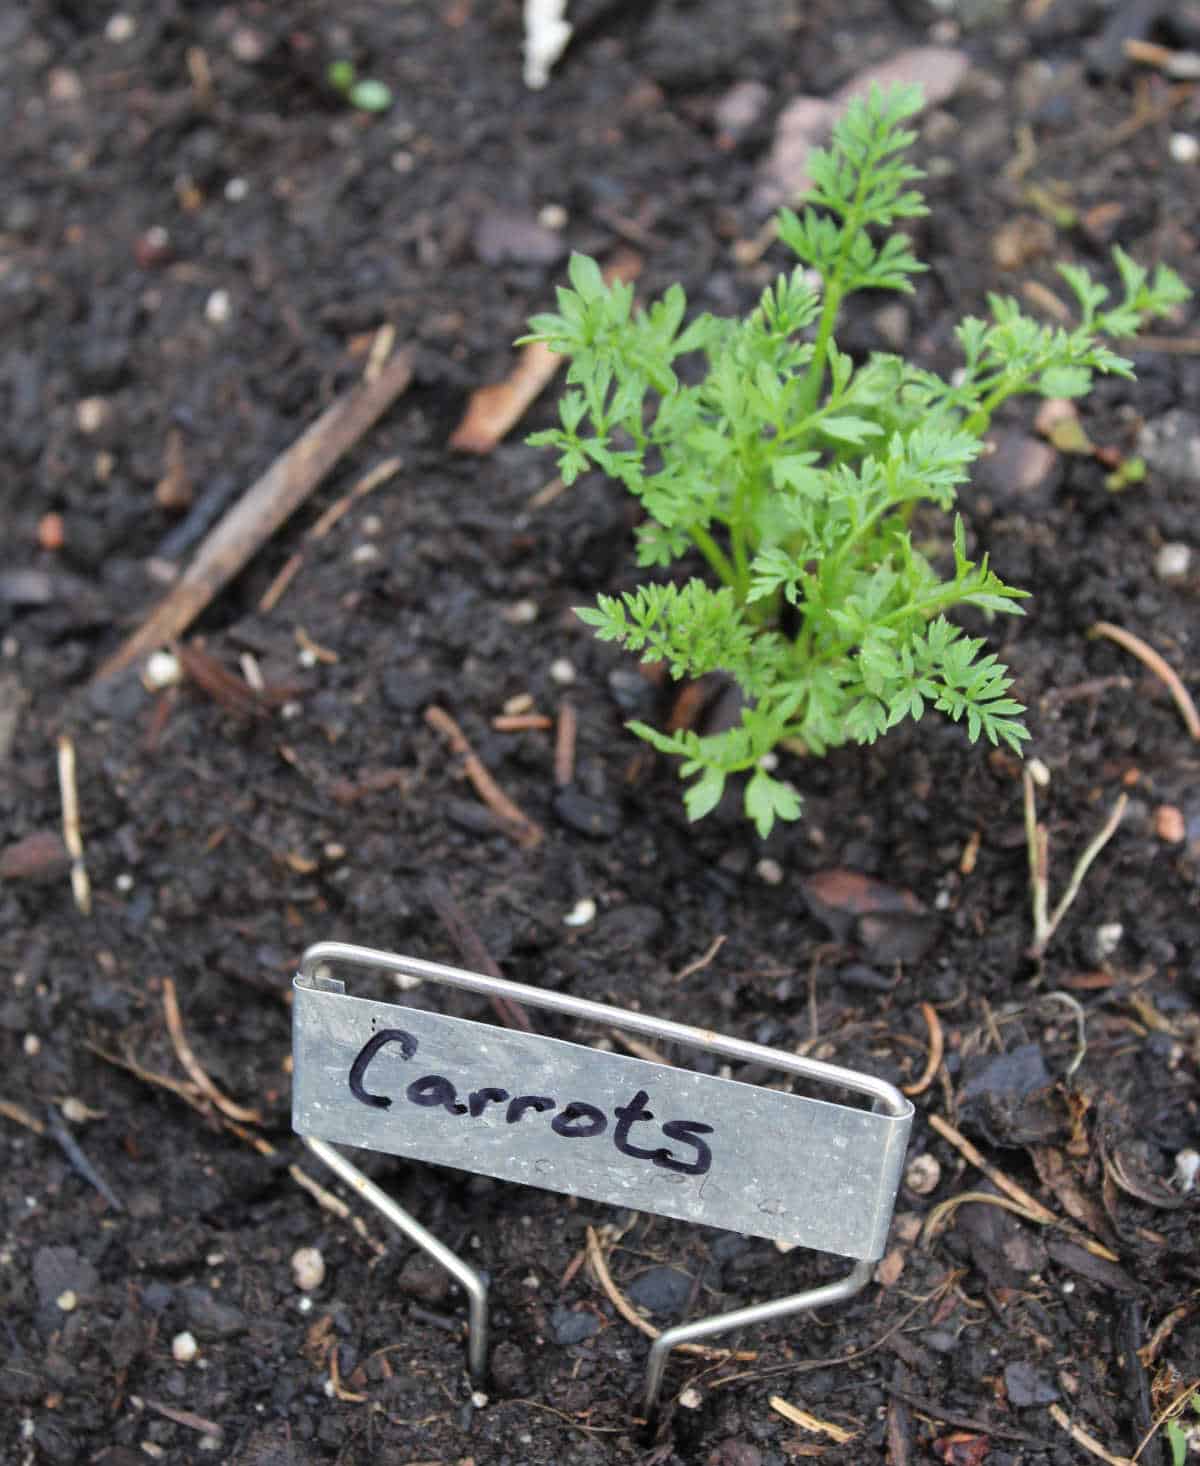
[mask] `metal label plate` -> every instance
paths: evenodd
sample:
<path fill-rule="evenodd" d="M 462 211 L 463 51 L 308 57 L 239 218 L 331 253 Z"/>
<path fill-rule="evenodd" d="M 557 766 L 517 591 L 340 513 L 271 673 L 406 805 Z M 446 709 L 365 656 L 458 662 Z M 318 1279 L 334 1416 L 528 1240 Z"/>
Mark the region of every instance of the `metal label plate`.
<path fill-rule="evenodd" d="M 560 1040 L 358 997 L 300 978 L 293 987 L 294 1127 L 301 1134 L 864 1260 L 882 1257 L 911 1117 L 877 1113 L 660 1065 Z"/>

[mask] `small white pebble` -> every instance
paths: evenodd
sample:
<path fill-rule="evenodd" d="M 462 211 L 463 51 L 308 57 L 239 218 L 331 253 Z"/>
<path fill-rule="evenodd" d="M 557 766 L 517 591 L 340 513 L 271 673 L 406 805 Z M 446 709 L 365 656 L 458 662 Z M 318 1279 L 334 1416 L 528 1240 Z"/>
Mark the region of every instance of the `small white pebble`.
<path fill-rule="evenodd" d="M 1061 1283 L 1061 1292 L 1069 1295 L 1074 1293 L 1076 1285 L 1073 1280 L 1067 1279 Z"/>
<path fill-rule="evenodd" d="M 296 1285 L 302 1292 L 311 1292 L 320 1286 L 324 1280 L 326 1271 L 323 1256 L 318 1249 L 310 1247 L 302 1247 L 295 1252 L 291 1259 L 292 1274 Z"/>
<path fill-rule="evenodd" d="M 1041 759 L 1035 756 L 1027 760 L 1027 767 L 1031 777 L 1036 785 L 1041 788 L 1047 788 L 1051 781 L 1050 770 Z"/>
<path fill-rule="evenodd" d="M 158 1460 L 163 1458 L 166 1453 L 165 1448 L 156 1442 L 149 1440 L 144 1440 L 141 1444 L 141 1451 L 152 1459 Z"/>
<path fill-rule="evenodd" d="M 73 1312 L 78 1305 L 79 1299 L 75 1291 L 71 1290 L 66 1290 L 56 1298 L 57 1306 L 64 1312 Z"/>
<path fill-rule="evenodd" d="M 489 1397 L 486 1393 L 477 1390 L 471 1394 L 471 1403 L 474 1408 L 479 1409 L 485 1408 L 489 1402 Z"/>
<path fill-rule="evenodd" d="M 313 1306 L 313 1300 L 307 1296 L 303 1296 L 297 1301 L 297 1306 L 299 1313 L 306 1314 L 312 1310 Z"/>
<path fill-rule="evenodd" d="M 361 530 L 364 535 L 371 537 L 378 535 L 383 527 L 383 522 L 378 514 L 369 514 L 364 517 L 361 523 Z"/>
<path fill-rule="evenodd" d="M 86 1105 L 76 1097 L 72 1096 L 64 1100 L 61 1107 L 61 1111 L 65 1119 L 74 1124 L 83 1123 L 93 1115 Z"/>
<path fill-rule="evenodd" d="M 1193 135 L 1180 132 L 1176 132 L 1171 135 L 1169 143 L 1169 152 L 1172 159 L 1180 164 L 1192 164 L 1200 157 L 1200 141 Z"/>
<path fill-rule="evenodd" d="M 214 1251 L 207 1254 L 205 1258 L 206 1265 L 214 1268 L 224 1263 L 226 1259 L 225 1254 L 219 1251 Z"/>
<path fill-rule="evenodd" d="M 773 752 L 769 752 L 762 755 L 758 761 L 758 767 L 765 772 L 771 773 L 778 769 L 779 763 L 778 755 Z"/>
<path fill-rule="evenodd" d="M 201 1437 L 198 1443 L 198 1449 L 202 1451 L 213 1452 L 220 1450 L 222 1445 L 222 1439 L 219 1435 L 209 1434 Z"/>
<path fill-rule="evenodd" d="M 142 681 L 148 691 L 158 691 L 176 685 L 181 682 L 183 675 L 181 665 L 177 655 L 165 650 L 154 652 L 147 660 L 143 672 Z"/>
<path fill-rule="evenodd" d="M 246 179 L 239 177 L 232 177 L 226 183 L 224 189 L 224 198 L 231 203 L 237 203 L 243 201 L 249 193 L 249 185 Z"/>
<path fill-rule="evenodd" d="M 1154 567 L 1156 576 L 1163 581 L 1180 580 L 1188 574 L 1192 552 L 1187 544 L 1172 542 L 1161 546 L 1155 557 Z"/>
<path fill-rule="evenodd" d="M 97 396 L 81 399 L 76 406 L 76 424 L 81 432 L 88 435 L 96 433 L 105 423 L 109 414 L 109 404 L 105 398 Z"/>
<path fill-rule="evenodd" d="M 1191 1148 L 1187 1148 L 1176 1154 L 1173 1181 L 1177 1189 L 1184 1194 L 1191 1192 L 1195 1187 L 1198 1173 L 1200 1173 L 1200 1153 Z"/>
<path fill-rule="evenodd" d="M 116 877 L 115 882 L 116 889 L 123 894 L 129 893 L 133 888 L 135 883 L 134 876 L 128 872 L 122 872 Z"/>
<path fill-rule="evenodd" d="M 172 1356 L 178 1364 L 187 1364 L 194 1361 L 198 1352 L 198 1347 L 196 1339 L 190 1332 L 184 1331 L 175 1335 L 172 1341 Z"/>
<path fill-rule="evenodd" d="M 703 1397 L 700 1391 L 694 1387 L 688 1387 L 681 1392 L 678 1398 L 679 1406 L 689 1410 L 698 1410 L 703 1402 Z"/>
<path fill-rule="evenodd" d="M 327 1378 L 324 1384 L 324 1392 L 329 1399 L 335 1398 L 335 1388 L 332 1378 Z"/>
<path fill-rule="evenodd" d="M 232 312 L 232 304 L 229 292 L 223 289 L 218 289 L 211 292 L 205 304 L 205 318 L 211 325 L 218 326 L 226 324 L 230 319 Z"/>
<path fill-rule="evenodd" d="M 301 666 L 307 669 L 313 668 L 317 665 L 318 659 L 315 652 L 310 647 L 302 647 L 298 650 L 297 657 L 298 661 Z"/>
<path fill-rule="evenodd" d="M 935 1189 L 940 1180 L 941 1169 L 938 1161 L 931 1154 L 925 1153 L 915 1157 L 905 1171 L 904 1180 L 906 1187 L 916 1195 L 928 1195 Z"/>
<path fill-rule="evenodd" d="M 280 710 L 280 715 L 283 720 L 288 721 L 292 721 L 300 717 L 303 711 L 303 707 L 301 703 L 295 700 L 284 703 Z"/>
<path fill-rule="evenodd" d="M 323 847 L 323 854 L 326 859 L 333 861 L 338 861 L 344 858 L 346 854 L 346 847 L 340 843 L 334 842 L 327 842 Z"/>
<path fill-rule="evenodd" d="M 774 1241 L 774 1248 L 781 1254 L 786 1255 L 797 1248 L 797 1243 L 780 1239 Z"/>
<path fill-rule="evenodd" d="M 111 16 L 105 26 L 105 37 L 110 43 L 120 44 L 132 39 L 136 31 L 136 25 L 134 19 L 130 15 L 118 12 Z"/>
<path fill-rule="evenodd" d="M 423 982 L 422 978 L 413 974 L 401 972 L 393 974 L 395 984 L 400 991 L 407 992 L 415 990 L 421 986 Z"/>
<path fill-rule="evenodd" d="M 559 658 L 552 663 L 549 669 L 550 678 L 560 685 L 566 686 L 574 683 L 577 675 L 574 665 L 566 658 Z"/>
<path fill-rule="evenodd" d="M 568 222 L 568 211 L 559 203 L 548 203 L 539 210 L 537 217 L 537 222 L 542 228 L 557 232 L 563 230 Z"/>
<path fill-rule="evenodd" d="M 767 857 L 758 861 L 755 867 L 755 874 L 765 883 L 772 886 L 780 885 L 784 878 L 784 870 L 778 861 Z"/>
<path fill-rule="evenodd" d="M 1102 924 L 1096 928 L 1094 936 L 1094 946 L 1098 960 L 1104 960 L 1115 952 L 1123 937 L 1123 924 L 1116 922 Z"/>
<path fill-rule="evenodd" d="M 393 171 L 402 174 L 407 174 L 414 169 L 416 161 L 412 153 L 404 149 L 399 149 L 391 155 L 390 164 Z"/>
<path fill-rule="evenodd" d="M 523 1280 L 523 1286 L 532 1291 L 540 1290 L 541 1281 L 536 1273 L 530 1272 Z"/>
<path fill-rule="evenodd" d="M 28 1057 L 35 1057 L 39 1055 L 41 1051 L 41 1041 L 37 1034 L 30 1033 L 25 1036 L 22 1045 L 24 1054 Z"/>
<path fill-rule="evenodd" d="M 355 564 L 365 564 L 372 563 L 380 559 L 381 553 L 379 547 L 371 543 L 363 543 L 354 547 L 351 553 L 351 561 Z"/>
<path fill-rule="evenodd" d="M 535 704 L 531 694 L 524 692 L 516 695 L 506 700 L 503 705 L 503 711 L 506 715 L 515 716 L 531 711 Z"/>
<path fill-rule="evenodd" d="M 530 624 L 537 620 L 539 613 L 537 603 L 529 599 L 524 599 L 507 606 L 501 613 L 506 622 L 513 625 L 525 625 Z"/>
<path fill-rule="evenodd" d="M 563 924 L 572 927 L 581 927 L 587 925 L 595 919 L 597 911 L 596 902 L 591 898 L 585 897 L 576 902 L 575 906 L 563 918 Z"/>

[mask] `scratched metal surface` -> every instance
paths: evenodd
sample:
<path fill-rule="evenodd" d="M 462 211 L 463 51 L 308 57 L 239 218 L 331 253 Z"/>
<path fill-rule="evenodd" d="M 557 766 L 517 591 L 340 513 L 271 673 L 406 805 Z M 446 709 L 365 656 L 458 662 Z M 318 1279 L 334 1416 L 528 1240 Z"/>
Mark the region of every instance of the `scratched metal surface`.
<path fill-rule="evenodd" d="M 860 1259 L 882 1256 L 907 1138 L 907 1120 L 660 1065 L 559 1040 L 361 998 L 296 982 L 293 1013 L 293 1123 L 297 1132 L 335 1143 L 347 1144 Z M 491 1085 L 517 1095 L 551 1095 L 561 1108 L 576 1100 L 601 1109 L 608 1119 L 605 1133 L 571 1139 L 550 1128 L 556 1112 L 532 1113 L 508 1124 L 506 1104 L 489 1104 L 477 1118 L 419 1106 L 405 1097 L 410 1083 L 429 1074 L 449 1079 L 464 1104 L 473 1091 Z M 676 1159 L 697 1163 L 694 1141 L 663 1136 L 662 1123 L 678 1119 L 710 1125 L 711 1168 L 703 1175 L 682 1174 L 616 1149 L 617 1107 L 627 1105 L 638 1090 L 647 1092 L 646 1108 L 655 1118 L 633 1125 L 627 1140 L 644 1149 L 666 1148 Z M 375 1052 L 361 1081 L 364 1092 L 392 1100 L 387 1109 L 369 1106 L 351 1092 L 350 1071 L 363 1046 L 383 1029 L 402 1029 L 418 1042 L 411 1059 L 392 1041 Z"/>

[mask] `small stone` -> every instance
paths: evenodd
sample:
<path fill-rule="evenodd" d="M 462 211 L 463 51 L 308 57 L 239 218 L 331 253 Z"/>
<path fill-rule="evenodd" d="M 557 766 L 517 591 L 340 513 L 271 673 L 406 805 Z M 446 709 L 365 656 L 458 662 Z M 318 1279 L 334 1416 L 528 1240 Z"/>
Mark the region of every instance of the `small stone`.
<path fill-rule="evenodd" d="M 596 1315 L 587 1309 L 575 1310 L 560 1305 L 554 1309 L 551 1315 L 551 1325 L 553 1329 L 556 1343 L 563 1347 L 579 1344 L 593 1337 L 600 1331 L 601 1321 Z"/>
<path fill-rule="evenodd" d="M 83 87 L 78 73 L 66 67 L 56 67 L 51 69 L 47 76 L 47 93 L 51 102 L 61 105 L 69 105 L 79 102 L 83 95 Z"/>
<path fill-rule="evenodd" d="M 136 24 L 132 16 L 118 12 L 110 17 L 105 27 L 105 37 L 111 44 L 122 44 L 132 39 L 136 32 Z"/>
<path fill-rule="evenodd" d="M 581 898 L 563 918 L 563 924 L 569 927 L 580 927 L 588 925 L 595 919 L 597 912 L 596 902 L 591 898 Z"/>
<path fill-rule="evenodd" d="M 1200 484 L 1200 416 L 1178 407 L 1147 423 L 1139 435 L 1136 451 L 1150 469 L 1170 482 L 1186 487 Z"/>
<path fill-rule="evenodd" d="M 1116 922 L 1102 924 L 1096 928 L 1093 934 L 1093 950 L 1097 960 L 1102 962 L 1113 955 L 1117 949 L 1123 937 L 1123 924 Z"/>
<path fill-rule="evenodd" d="M 249 193 L 249 185 L 246 179 L 239 177 L 233 177 L 227 181 L 223 190 L 225 199 L 229 202 L 236 203 L 244 201 Z"/>
<path fill-rule="evenodd" d="M 1195 163 L 1200 156 L 1200 141 L 1193 135 L 1180 132 L 1176 132 L 1171 135 L 1169 142 L 1169 152 L 1172 159 L 1177 162 L 1185 165 Z"/>
<path fill-rule="evenodd" d="M 311 1247 L 301 1247 L 292 1255 L 291 1266 L 294 1282 L 302 1292 L 312 1292 L 324 1282 L 326 1271 L 323 1256 L 318 1249 Z"/>
<path fill-rule="evenodd" d="M 154 225 L 144 231 L 136 238 L 133 248 L 134 257 L 139 267 L 146 269 L 162 265 L 169 262 L 173 254 L 171 237 L 167 229 L 160 225 Z"/>
<path fill-rule="evenodd" d="M 61 836 L 55 831 L 46 830 L 34 832 L 6 847 L 0 854 L 0 880 L 29 880 L 46 883 L 56 880 L 70 867 L 70 857 Z"/>
<path fill-rule="evenodd" d="M 143 685 L 150 691 L 159 691 L 179 684 L 182 680 L 183 674 L 181 665 L 177 656 L 170 652 L 164 650 L 153 653 L 147 660 L 142 675 Z"/>
<path fill-rule="evenodd" d="M 263 33 L 248 26 L 238 26 L 231 35 L 229 44 L 231 53 L 237 61 L 249 65 L 255 64 L 263 59 L 267 50 L 267 41 Z"/>
<path fill-rule="evenodd" d="M 559 685 L 568 686 L 576 681 L 577 673 L 573 664 L 567 658 L 558 658 L 550 665 L 549 672 L 550 678 Z"/>
<path fill-rule="evenodd" d="M 1017 214 L 1004 222 L 993 236 L 991 244 L 992 259 L 997 268 L 1006 271 L 1018 270 L 1052 252 L 1057 241 L 1052 223 L 1036 215 Z"/>
<path fill-rule="evenodd" d="M 914 1158 L 907 1168 L 904 1175 L 904 1185 L 916 1195 L 929 1195 L 939 1185 L 941 1170 L 939 1162 L 930 1154 L 924 1153 Z"/>
<path fill-rule="evenodd" d="M 552 202 L 545 205 L 538 211 L 537 220 L 540 227 L 544 230 L 559 232 L 565 229 L 569 220 L 568 212 L 562 205 Z"/>
<path fill-rule="evenodd" d="M 1188 545 L 1176 542 L 1163 544 L 1156 553 L 1154 565 L 1156 577 L 1162 581 L 1167 582 L 1183 579 L 1189 573 L 1192 551 Z"/>
<path fill-rule="evenodd" d="M 81 399 L 76 406 L 76 424 L 80 431 L 87 435 L 95 434 L 104 426 L 109 414 L 109 405 L 106 399 L 96 396 Z"/>
<path fill-rule="evenodd" d="M 66 1290 L 57 1296 L 56 1303 L 59 1309 L 64 1312 L 72 1312 L 77 1308 L 79 1301 L 78 1296 L 74 1290 Z"/>
<path fill-rule="evenodd" d="M 205 305 L 205 319 L 214 326 L 221 326 L 227 324 L 232 314 L 232 305 L 229 291 L 222 289 L 217 289 L 210 293 Z"/>
<path fill-rule="evenodd" d="M 1171 805 L 1161 805 L 1155 809 L 1153 816 L 1153 826 L 1156 836 L 1165 843 L 1172 844 L 1182 843 L 1186 835 L 1186 827 L 1183 813 L 1178 807 Z"/>
<path fill-rule="evenodd" d="M 703 1402 L 703 1394 L 694 1387 L 687 1387 L 680 1394 L 678 1398 L 679 1406 L 689 1410 L 698 1410 Z"/>
<path fill-rule="evenodd" d="M 65 526 L 62 514 L 51 512 L 42 516 L 38 523 L 37 532 L 38 543 L 43 550 L 54 552 L 61 550 L 65 542 Z"/>
<path fill-rule="evenodd" d="M 473 237 L 474 252 L 484 264 L 497 265 L 508 263 L 550 265 L 558 262 L 566 252 L 566 245 L 559 232 L 521 214 L 503 210 L 495 210 L 486 214 L 477 224 Z"/>
<path fill-rule="evenodd" d="M 538 619 L 539 609 L 536 602 L 530 599 L 524 599 L 513 603 L 502 610 L 501 614 L 505 621 L 513 625 L 529 625 Z"/>
<path fill-rule="evenodd" d="M 764 883 L 773 886 L 781 884 L 784 878 L 784 871 L 779 862 L 770 858 L 763 858 L 755 865 L 755 873 Z"/>
<path fill-rule="evenodd" d="M 903 351 L 908 342 L 911 326 L 911 319 L 907 307 L 900 303 L 891 303 L 880 308 L 874 313 L 873 322 L 875 328 L 886 345 L 892 350 L 898 352 Z"/>
<path fill-rule="evenodd" d="M 473 1392 L 470 1398 L 472 1406 L 476 1409 L 483 1409 L 489 1404 L 489 1397 L 486 1393 L 477 1390 Z"/>
<path fill-rule="evenodd" d="M 198 1346 L 195 1337 L 190 1332 L 184 1331 L 176 1334 L 172 1341 L 172 1356 L 179 1364 L 187 1364 L 194 1361 L 198 1353 Z"/>
<path fill-rule="evenodd" d="M 744 80 L 734 84 L 717 102 L 714 108 L 713 118 L 721 144 L 726 147 L 733 146 L 759 122 L 770 99 L 770 90 L 759 80 Z"/>
<path fill-rule="evenodd" d="M 633 1302 L 653 1313 L 671 1317 L 681 1315 L 691 1296 L 693 1281 L 686 1273 L 667 1266 L 655 1266 L 638 1276 L 627 1290 Z"/>
<path fill-rule="evenodd" d="M 25 1034 L 22 1046 L 24 1054 L 28 1057 L 36 1057 L 40 1054 L 42 1046 L 39 1036 L 33 1033 Z"/>
<path fill-rule="evenodd" d="M 1189 1194 L 1195 1187 L 1198 1173 L 1200 1173 L 1200 1153 L 1190 1147 L 1177 1153 L 1172 1181 L 1176 1188 L 1183 1194 Z"/>

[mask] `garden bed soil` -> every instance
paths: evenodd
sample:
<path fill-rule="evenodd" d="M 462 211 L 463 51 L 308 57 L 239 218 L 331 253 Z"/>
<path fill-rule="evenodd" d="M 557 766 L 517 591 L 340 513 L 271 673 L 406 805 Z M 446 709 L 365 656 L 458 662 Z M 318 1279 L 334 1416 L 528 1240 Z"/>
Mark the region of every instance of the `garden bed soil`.
<path fill-rule="evenodd" d="M 648 757 L 621 726 L 630 714 L 665 717 L 670 697 L 574 620 L 573 606 L 632 583 L 630 504 L 597 479 L 547 497 L 553 465 L 514 433 L 489 456 L 454 455 L 446 445 L 473 388 L 505 376 L 526 315 L 550 302 L 567 248 L 637 251 L 646 298 L 679 278 L 696 307 L 744 311 L 783 258 L 738 247 L 762 227 L 750 203 L 777 112 L 796 94 L 826 95 L 865 66 L 930 39 L 965 49 L 971 70 L 922 128 L 932 214 L 913 231 L 930 269 L 910 302 L 859 301 L 847 323 L 854 350 L 890 342 L 950 371 L 955 321 L 992 291 L 1054 286 L 1060 259 L 1105 272 L 1110 242 L 1196 277 L 1197 166 L 1171 138 L 1200 124 L 1198 91 L 1096 47 L 1133 4 L 962 5 L 979 26 L 876 0 L 579 4 L 576 42 L 542 93 L 523 90 L 514 3 L 131 5 L 120 13 L 49 1 L 3 14 L 0 400 L 3 404 L 0 715 L 0 1100 L 0 1459 L 6 1462 L 468 1463 L 639 1462 L 775 1466 L 798 1459 L 1049 1466 L 1095 1459 L 1073 1427 L 1125 1458 L 1200 1368 L 1196 1204 L 1171 1182 L 1176 1155 L 1200 1141 L 1200 760 L 1164 685 L 1093 623 L 1137 632 L 1195 685 L 1197 564 L 1164 579 L 1163 545 L 1196 542 L 1196 469 L 1154 453 L 1145 481 L 1116 494 L 1104 481 L 1150 423 L 1197 400 L 1195 342 L 1136 349 L 1139 383 L 1105 382 L 1083 408 L 1083 425 L 1111 462 L 1045 449 L 1024 405 L 996 424 L 1001 450 L 962 497 L 969 532 L 1006 580 L 1034 591 L 1026 618 L 987 629 L 1013 667 L 1048 783 L 1038 789 L 1056 892 L 1122 792 L 1128 807 L 1040 964 L 1034 961 L 1020 765 L 930 716 L 875 746 L 782 765 L 806 798 L 805 818 L 760 842 L 732 808 L 689 826 L 673 769 Z M 879 1279 L 846 1307 L 719 1341 L 753 1360 L 672 1359 L 657 1440 L 632 1427 L 647 1347 L 580 1260 L 589 1227 L 601 1229 L 613 1282 L 660 1326 L 832 1279 L 843 1262 L 376 1154 L 360 1160 L 377 1182 L 491 1277 L 496 1346 L 484 1405 L 464 1378 L 464 1301 L 377 1217 L 357 1224 L 322 1207 L 295 1168 L 357 1207 L 290 1132 L 289 983 L 304 947 L 330 937 L 467 966 L 447 902 L 509 977 L 816 1055 L 918 1089 L 909 1172 Z M 356 377 L 382 323 L 415 354 L 412 386 L 191 628 L 230 678 L 252 657 L 268 690 L 259 699 L 205 677 L 149 694 L 134 671 L 96 685 L 92 674 L 157 601 L 182 515 L 160 499 L 232 500 Z M 449 712 L 502 788 L 544 835 L 533 845 L 483 807 L 427 710 Z M 56 738 L 73 739 L 92 912 L 78 910 L 60 848 Z M 388 113 L 360 116 L 329 94 L 324 68 L 341 56 L 394 89 Z M 958 1136 L 1055 1219 L 979 1200 L 933 1215 L 963 1193 L 998 1195 Z M 317 539 L 308 532 L 367 472 L 394 457 L 394 473 Z M 842 871 L 866 875 L 911 898 L 855 915 Z M 482 1019 L 480 999 L 383 986 L 365 990 Z M 183 1066 L 180 1033 L 203 1072 L 258 1121 L 229 1121 Z M 1143 38 L 1177 48 L 1195 42 L 1194 6 L 1176 5 Z M 570 782 L 555 784 L 555 725 L 569 702 L 578 725 Z M 715 119 L 730 86 L 762 83 L 738 137 Z M 499 732 L 493 720 L 519 697 L 552 726 Z M 324 1281 L 298 1290 L 291 1257 L 319 1248 Z M 262 597 L 293 555 L 304 563 L 270 610 Z M 615 1040 L 538 1014 L 557 1037 Z M 816 1418 L 811 1429 L 779 1413 L 774 1397 Z M 1138 1459 L 1169 1461 L 1161 1433 Z M 935 1032 L 945 1056 L 922 1085 Z M 552 420 L 552 392 L 524 426 Z"/>

